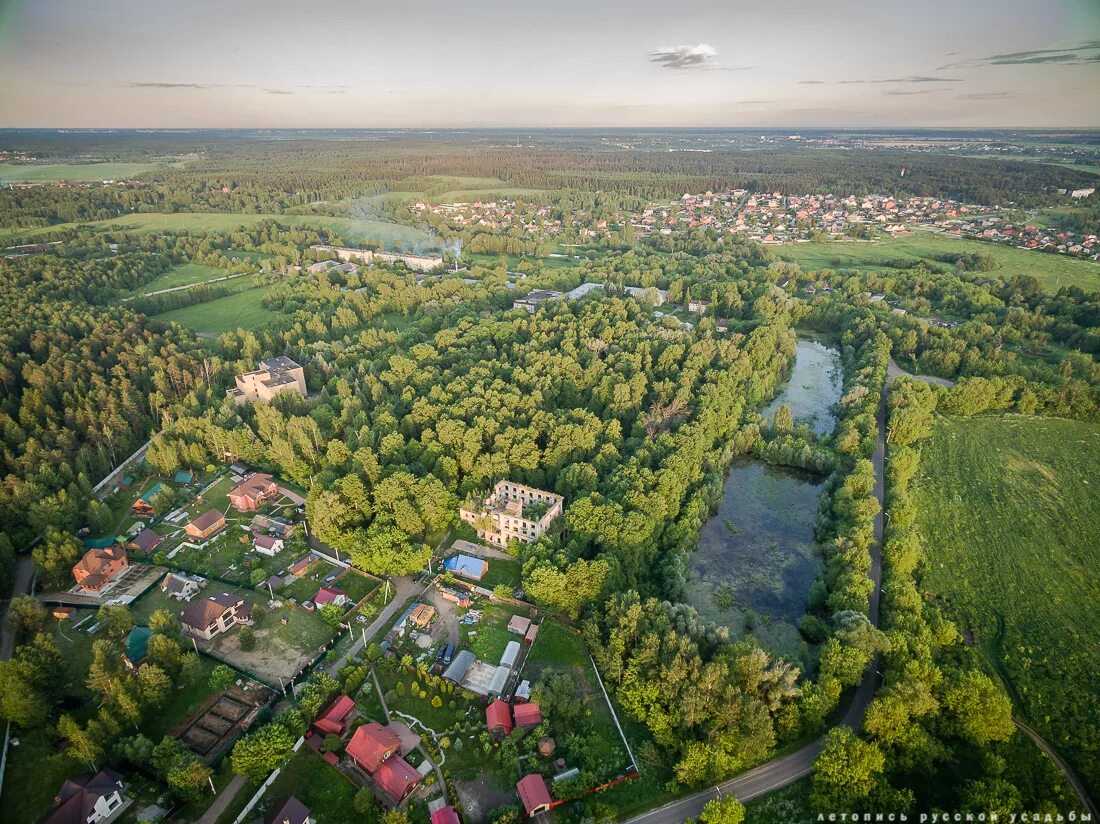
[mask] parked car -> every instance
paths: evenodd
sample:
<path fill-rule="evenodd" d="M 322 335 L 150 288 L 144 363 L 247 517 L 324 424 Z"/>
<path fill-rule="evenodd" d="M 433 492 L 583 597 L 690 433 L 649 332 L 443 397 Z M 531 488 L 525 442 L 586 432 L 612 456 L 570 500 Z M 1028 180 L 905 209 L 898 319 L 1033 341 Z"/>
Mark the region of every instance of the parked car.
<path fill-rule="evenodd" d="M 444 664 L 450 664 L 452 659 L 453 654 L 455 650 L 455 644 L 451 643 L 446 646 L 443 658 Z"/>

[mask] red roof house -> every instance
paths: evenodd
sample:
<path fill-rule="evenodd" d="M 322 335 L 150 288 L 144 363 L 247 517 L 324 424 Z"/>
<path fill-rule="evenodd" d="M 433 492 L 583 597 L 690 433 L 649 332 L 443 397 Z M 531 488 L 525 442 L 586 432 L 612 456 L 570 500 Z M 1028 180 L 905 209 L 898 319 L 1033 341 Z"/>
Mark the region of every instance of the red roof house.
<path fill-rule="evenodd" d="M 486 710 L 486 720 L 487 728 L 490 732 L 501 731 L 505 734 L 509 734 L 513 730 L 513 726 L 511 714 L 511 709 L 508 704 L 498 698 L 490 703 Z"/>
<path fill-rule="evenodd" d="M 313 600 L 318 607 L 326 604 L 333 603 L 340 607 L 348 600 L 347 595 L 343 590 L 333 587 L 321 587 L 316 594 Z"/>
<path fill-rule="evenodd" d="M 453 806 L 446 806 L 431 814 L 431 824 L 462 824 L 459 817 Z"/>
<path fill-rule="evenodd" d="M 550 809 L 552 801 L 544 780 L 540 774 L 530 774 L 525 776 L 517 783 L 516 788 L 525 811 L 528 817 Z"/>
<path fill-rule="evenodd" d="M 354 701 L 346 695 L 341 695 L 314 721 L 313 725 L 316 730 L 326 734 L 342 735 L 345 730 L 345 723 L 355 706 Z"/>
<path fill-rule="evenodd" d="M 231 490 L 228 496 L 231 504 L 239 511 L 256 511 L 265 500 L 272 499 L 278 495 L 278 487 L 269 474 L 257 473 L 244 480 Z"/>
<path fill-rule="evenodd" d="M 345 751 L 357 765 L 372 775 L 384 761 L 397 752 L 400 746 L 400 737 L 394 732 L 374 721 L 358 727 L 348 744 Z"/>
<path fill-rule="evenodd" d="M 404 800 L 409 794 L 415 790 L 420 781 L 420 774 L 399 755 L 386 759 L 371 776 L 376 785 L 396 804 Z"/>
<path fill-rule="evenodd" d="M 542 723 L 542 719 L 540 707 L 538 703 L 525 703 L 516 705 L 513 709 L 516 725 L 520 727 L 532 727 L 537 726 Z"/>
<path fill-rule="evenodd" d="M 128 560 L 124 549 L 118 546 L 114 546 L 104 549 L 91 548 L 73 568 L 72 572 L 75 580 L 82 590 L 98 592 L 112 582 L 128 565 Z"/>

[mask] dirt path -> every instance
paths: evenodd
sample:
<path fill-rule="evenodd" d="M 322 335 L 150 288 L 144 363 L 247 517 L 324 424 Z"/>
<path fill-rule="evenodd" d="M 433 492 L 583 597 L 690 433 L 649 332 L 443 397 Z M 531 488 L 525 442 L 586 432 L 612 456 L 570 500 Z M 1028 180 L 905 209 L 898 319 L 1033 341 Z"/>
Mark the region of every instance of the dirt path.
<path fill-rule="evenodd" d="M 1062 758 L 1052 745 L 1048 744 L 1032 727 L 1018 718 L 1013 718 L 1015 725 L 1049 756 L 1052 761 L 1065 778 L 1079 798 L 1086 812 L 1090 813 L 1093 821 L 1100 820 L 1100 813 L 1090 797 L 1083 783 L 1073 770 Z"/>
<path fill-rule="evenodd" d="M 419 592 L 423 591 L 420 585 L 416 583 L 410 578 L 397 578 L 394 583 L 395 594 L 392 601 L 386 606 L 375 620 L 364 630 L 358 633 L 358 638 L 349 650 L 343 656 L 328 667 L 329 674 L 335 677 L 349 658 L 355 655 L 381 631 L 404 604 L 406 600 Z"/>
<path fill-rule="evenodd" d="M 915 374 L 903 370 L 891 356 L 888 366 L 887 379 L 889 383 L 898 377 L 905 376 L 924 382 L 941 386 L 945 388 L 950 388 L 955 385 L 955 381 L 950 379 L 927 375 Z"/>
<path fill-rule="evenodd" d="M 220 816 L 238 794 L 248 783 L 248 779 L 242 776 L 235 776 L 217 796 L 203 815 L 197 820 L 196 824 L 214 824 Z"/>

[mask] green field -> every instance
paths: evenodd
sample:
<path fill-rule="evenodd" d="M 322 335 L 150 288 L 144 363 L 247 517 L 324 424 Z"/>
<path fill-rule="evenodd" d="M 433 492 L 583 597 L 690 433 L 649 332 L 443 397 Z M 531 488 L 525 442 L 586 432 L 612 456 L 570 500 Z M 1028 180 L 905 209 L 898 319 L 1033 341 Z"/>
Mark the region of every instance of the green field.
<path fill-rule="evenodd" d="M 223 277 L 229 274 L 226 270 L 194 263 L 188 263 L 175 266 L 166 273 L 132 291 L 132 295 L 142 295 L 150 292 L 209 281 L 214 278 Z"/>
<path fill-rule="evenodd" d="M 987 254 L 997 260 L 999 267 L 988 273 L 1006 279 L 1019 275 L 1030 275 L 1036 278 L 1045 289 L 1052 292 L 1063 286 L 1076 284 L 1089 291 L 1100 289 L 1100 263 L 1056 254 L 1026 250 L 968 239 L 947 237 L 919 231 L 911 236 L 872 242 L 846 241 L 796 244 L 773 248 L 774 253 L 782 259 L 799 263 L 806 271 L 831 268 L 883 269 L 885 260 L 907 259 L 914 263 L 946 254 Z"/>
<path fill-rule="evenodd" d="M 0 164 L 0 183 L 15 182 L 44 182 L 67 181 L 88 182 L 93 181 L 126 179 L 138 176 L 161 165 L 157 163 L 117 163 L 60 164 Z"/>
<path fill-rule="evenodd" d="M 1009 416 L 937 419 L 932 439 L 923 445 L 921 475 L 914 492 L 928 563 L 921 587 L 942 597 L 949 613 L 973 642 L 990 671 L 1004 678 L 1017 710 L 1077 769 L 1095 796 L 1100 794 L 1100 674 L 1100 552 L 1100 425 L 1065 420 Z"/>
<path fill-rule="evenodd" d="M 68 223 L 27 230 L 7 231 L 9 238 L 25 238 L 52 231 L 70 229 L 83 226 L 106 230 L 146 232 L 183 231 L 230 231 L 252 226 L 266 220 L 276 220 L 280 225 L 326 229 L 336 232 L 348 243 L 371 241 L 383 243 L 389 248 L 398 244 L 407 249 L 431 247 L 431 238 L 422 230 L 385 221 L 316 215 L 270 214 L 246 214 L 181 212 L 177 213 L 134 213 L 117 218 L 80 224 Z"/>
<path fill-rule="evenodd" d="M 239 328 L 255 330 L 278 318 L 280 314 L 262 306 L 261 301 L 271 287 L 265 286 L 246 290 L 215 300 L 173 310 L 156 316 L 161 321 L 174 321 L 201 334 L 215 336 Z"/>

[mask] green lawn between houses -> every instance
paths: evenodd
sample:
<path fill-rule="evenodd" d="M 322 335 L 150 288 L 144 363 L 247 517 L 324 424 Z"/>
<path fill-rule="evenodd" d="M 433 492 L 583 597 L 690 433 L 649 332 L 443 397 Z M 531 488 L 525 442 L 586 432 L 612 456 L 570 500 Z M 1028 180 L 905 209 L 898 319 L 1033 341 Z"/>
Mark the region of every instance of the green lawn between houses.
<path fill-rule="evenodd" d="M 998 263 L 998 268 L 986 273 L 1006 280 L 1017 275 L 1033 275 L 1045 290 L 1052 292 L 1063 286 L 1077 285 L 1089 291 L 1100 289 L 1100 263 L 1063 255 L 1028 250 L 970 239 L 949 237 L 929 232 L 917 231 L 910 236 L 886 239 L 873 242 L 839 241 L 802 243 L 770 247 L 775 256 L 800 264 L 804 270 L 855 268 L 885 270 L 884 262 L 901 258 L 915 265 L 921 260 L 948 254 L 979 254 L 992 256 Z"/>
<path fill-rule="evenodd" d="M 1100 658 L 1100 484 L 1100 424 L 1012 415 L 937 419 L 932 438 L 922 444 L 922 466 L 913 491 L 928 564 L 921 587 L 943 598 L 947 611 L 973 639 L 989 670 L 1005 679 L 1017 711 L 1079 771 L 1094 797 L 1100 793 L 1100 675 L 1095 665 Z"/>

